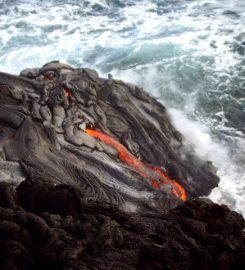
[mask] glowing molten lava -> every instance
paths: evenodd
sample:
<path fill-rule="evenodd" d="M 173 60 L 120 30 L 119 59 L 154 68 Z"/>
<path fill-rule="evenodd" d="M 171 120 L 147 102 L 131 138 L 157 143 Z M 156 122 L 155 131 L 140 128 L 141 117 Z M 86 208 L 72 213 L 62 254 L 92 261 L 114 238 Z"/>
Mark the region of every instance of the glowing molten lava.
<path fill-rule="evenodd" d="M 150 179 L 151 179 L 151 185 L 155 188 L 160 189 L 161 185 L 165 185 L 170 184 L 172 187 L 172 194 L 184 201 L 187 199 L 186 192 L 182 186 L 174 180 L 170 179 L 164 172 L 161 168 L 147 165 L 133 156 L 127 149 L 116 140 L 108 135 L 96 130 L 90 129 L 86 129 L 85 132 L 89 135 L 99 139 L 106 144 L 110 145 L 117 150 L 118 153 L 121 160 L 127 164 L 141 175 Z"/>
<path fill-rule="evenodd" d="M 69 97 L 71 96 L 71 92 L 65 87 L 63 88 L 66 93 L 66 96 Z"/>

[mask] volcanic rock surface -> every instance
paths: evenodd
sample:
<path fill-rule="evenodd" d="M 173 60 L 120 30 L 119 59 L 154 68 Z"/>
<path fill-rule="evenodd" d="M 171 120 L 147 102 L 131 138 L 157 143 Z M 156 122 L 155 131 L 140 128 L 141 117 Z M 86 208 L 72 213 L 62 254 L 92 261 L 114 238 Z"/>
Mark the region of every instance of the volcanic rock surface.
<path fill-rule="evenodd" d="M 202 195 L 208 195 L 219 181 L 211 162 L 200 160 L 190 147 L 185 146 L 184 139 L 180 133 L 172 126 L 164 106 L 152 98 L 142 89 L 134 85 L 113 79 L 110 74 L 107 79 L 100 78 L 96 71 L 84 68 L 76 69 L 54 60 L 41 68 L 23 70 L 19 76 L 0 73 L 0 148 L 2 160 L 2 166 L 10 166 L 7 161 L 11 161 L 14 167 L 11 171 L 15 171 L 19 163 L 24 171 L 24 175 L 29 177 L 33 181 L 56 184 L 68 184 L 79 188 L 87 199 L 115 204 L 127 211 L 156 208 L 167 209 L 174 207 L 182 200 Z M 18 169 L 20 173 L 15 179 L 21 179 L 22 171 Z M 102 139 L 92 133 L 101 133 Z M 108 145 L 108 140 L 114 142 Z"/>
<path fill-rule="evenodd" d="M 78 189 L 65 184 L 53 186 L 52 183 L 34 182 L 28 179 L 18 186 L 17 190 L 7 183 L 0 183 L 0 255 L 1 269 L 53 269 L 126 269 L 163 269 L 176 270 L 193 269 L 208 270 L 245 269 L 245 241 L 244 228 L 245 222 L 242 216 L 230 210 L 226 207 L 215 204 L 208 200 L 195 199 L 167 212 L 153 211 L 147 214 L 127 213 L 110 204 L 84 200 L 83 193 Z"/>
<path fill-rule="evenodd" d="M 1 269 L 244 269 L 244 219 L 224 206 L 219 206 L 207 200 L 191 199 L 201 195 L 208 195 L 213 188 L 217 186 L 219 179 L 211 162 L 199 159 L 191 147 L 185 143 L 185 139 L 172 125 L 164 106 L 138 87 L 115 79 L 109 74 L 107 79 L 100 78 L 96 71 L 85 68 L 75 69 L 56 60 L 42 67 L 23 70 L 19 76 L 0 73 L 0 251 Z"/>

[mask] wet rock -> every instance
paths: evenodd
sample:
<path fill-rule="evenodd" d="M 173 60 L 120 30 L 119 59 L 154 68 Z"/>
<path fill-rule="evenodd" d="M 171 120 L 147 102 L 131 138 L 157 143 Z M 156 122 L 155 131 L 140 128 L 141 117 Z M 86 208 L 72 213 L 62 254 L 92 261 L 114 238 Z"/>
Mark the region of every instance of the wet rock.
<path fill-rule="evenodd" d="M 61 63 L 58 61 L 52 61 L 52 62 L 45 64 L 41 69 L 40 67 L 39 74 L 43 74 L 49 71 L 55 71 L 56 73 L 60 73 L 63 69 L 70 70 L 74 70 L 71 66 Z"/>
<path fill-rule="evenodd" d="M 89 69 L 76 69 L 54 60 L 39 69 L 24 70 L 19 77 L 0 72 L 0 169 L 0 255 L 1 269 L 212 269 L 244 269 L 244 220 L 241 215 L 231 211 L 226 207 L 218 205 L 204 199 L 190 200 L 184 203 L 180 187 L 186 190 L 188 199 L 201 195 L 207 195 L 219 182 L 216 171 L 211 161 L 200 160 L 185 144 L 184 138 L 171 124 L 165 107 L 137 86 L 117 80 L 109 75 L 108 79 L 100 78 L 96 71 Z M 107 140 L 90 135 L 95 131 Z"/>
<path fill-rule="evenodd" d="M 236 269 L 244 269 L 245 236 L 244 231 L 245 222 L 242 216 L 230 210 L 225 206 L 220 206 L 206 199 L 197 199 L 191 200 L 167 212 L 153 210 L 151 213 L 126 213 L 114 205 L 85 200 L 81 190 L 67 185 L 49 185 L 33 182 L 28 179 L 18 186 L 14 204 L 0 205 L 0 251 L 1 269 L 154 269 Z M 0 195 L 9 190 L 13 193 L 14 189 L 8 184 L 0 184 Z"/>
<path fill-rule="evenodd" d="M 20 76 L 25 77 L 31 79 L 32 79 L 36 78 L 39 74 L 39 69 L 37 68 L 34 68 L 30 69 L 26 69 L 22 71 L 21 70 Z"/>
<path fill-rule="evenodd" d="M 124 209 L 135 211 L 149 211 L 153 208 L 170 209 L 180 203 L 180 190 L 176 191 L 176 185 L 181 186 L 186 192 L 188 198 L 209 194 L 212 189 L 217 185 L 219 180 L 214 169 L 207 165 L 206 161 L 197 157 L 185 145 L 184 139 L 171 123 L 165 107 L 154 99 L 142 89 L 134 85 L 116 79 L 109 74 L 108 79 L 100 78 L 96 71 L 86 68 L 75 69 L 58 61 L 54 61 L 39 68 L 24 70 L 19 77 L 0 72 L 0 128 L 8 128 L 13 131 L 4 135 L 0 142 L 2 157 L 9 161 L 17 161 L 24 167 L 26 175 L 35 182 L 44 182 L 48 184 L 68 184 L 80 189 L 86 199 L 114 203 Z M 87 128 L 101 132 L 114 142 L 114 146 L 87 133 Z"/>

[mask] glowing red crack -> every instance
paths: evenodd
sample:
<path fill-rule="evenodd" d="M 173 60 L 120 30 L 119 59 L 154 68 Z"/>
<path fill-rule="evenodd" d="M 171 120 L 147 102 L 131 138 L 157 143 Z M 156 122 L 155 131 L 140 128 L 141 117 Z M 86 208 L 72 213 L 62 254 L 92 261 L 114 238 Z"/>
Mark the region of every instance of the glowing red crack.
<path fill-rule="evenodd" d="M 159 189 L 161 185 L 171 184 L 172 188 L 172 194 L 177 197 L 186 202 L 187 197 L 185 189 L 178 183 L 174 180 L 170 179 L 164 172 L 161 168 L 145 164 L 141 161 L 135 157 L 121 144 L 115 139 L 106 134 L 96 130 L 90 129 L 86 129 L 85 132 L 89 135 L 99 139 L 106 144 L 110 145 L 117 150 L 120 159 L 127 164 L 137 172 L 141 175 L 150 179 L 151 179 L 151 185 L 155 188 Z"/>

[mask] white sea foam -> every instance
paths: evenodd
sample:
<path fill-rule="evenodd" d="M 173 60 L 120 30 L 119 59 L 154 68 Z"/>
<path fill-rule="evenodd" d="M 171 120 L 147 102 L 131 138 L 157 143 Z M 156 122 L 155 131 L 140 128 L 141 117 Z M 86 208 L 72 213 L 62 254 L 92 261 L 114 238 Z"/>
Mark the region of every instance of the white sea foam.
<path fill-rule="evenodd" d="M 196 92 L 187 94 L 183 93 L 183 89 L 178 88 L 173 78 L 165 76 L 158 78 L 162 75 L 155 66 L 145 70 L 139 72 L 136 70 L 132 71 L 115 71 L 115 74 L 122 79 L 138 84 L 150 91 L 151 95 L 156 97 L 167 106 L 174 125 L 184 136 L 188 142 L 193 144 L 197 155 L 202 159 L 212 161 L 218 169 L 217 173 L 220 178 L 219 186 L 213 190 L 209 197 L 218 203 L 222 203 L 227 205 L 232 209 L 236 210 L 245 216 L 245 199 L 244 195 L 245 189 L 245 150 L 245 139 L 244 134 L 232 128 L 225 127 L 225 117 L 223 122 L 214 120 L 197 114 L 195 117 L 196 105 Z M 174 101 L 171 104 L 171 96 L 166 100 L 161 100 L 161 91 L 166 87 L 162 88 L 164 82 L 170 90 Z M 212 130 L 213 129 L 225 134 L 226 141 L 219 139 Z M 178 101 L 174 97 L 179 95 L 184 96 L 184 106 L 178 106 Z M 169 108 L 168 104 L 174 105 L 175 108 Z M 225 112 L 219 112 L 220 116 Z"/>
<path fill-rule="evenodd" d="M 194 146 L 197 155 L 206 160 L 211 160 L 218 169 L 217 173 L 220 178 L 220 182 L 218 187 L 213 190 L 209 197 L 215 201 L 219 203 L 223 203 L 229 206 L 230 208 L 235 209 L 240 212 L 245 216 L 245 199 L 244 195 L 245 187 L 245 182 L 244 167 L 243 169 L 238 165 L 236 164 L 225 145 L 222 144 L 211 137 L 209 129 L 205 126 L 197 122 L 192 121 L 185 116 L 182 111 L 174 109 L 170 109 L 169 112 L 173 122 L 177 129 L 183 134 L 187 141 L 191 142 Z"/>
<path fill-rule="evenodd" d="M 104 67 L 102 61 L 98 61 L 101 52 L 96 53 L 96 46 L 113 50 L 125 46 L 132 45 L 139 48 L 147 44 L 178 44 L 187 49 L 194 49 L 198 46 L 198 53 L 209 52 L 216 55 L 215 61 L 219 62 L 220 66 L 227 64 L 231 59 L 224 43 L 232 39 L 234 34 L 220 31 L 227 27 L 227 31 L 232 30 L 236 33 L 242 30 L 242 23 L 235 23 L 229 22 L 230 18 L 222 15 L 223 8 L 218 10 L 211 20 L 204 5 L 216 2 L 210 2 L 186 3 L 180 10 L 171 4 L 167 13 L 163 16 L 157 13 L 158 6 L 156 1 L 136 1 L 134 6 L 130 5 L 117 9 L 106 1 L 90 1 L 87 5 L 82 1 L 62 1 L 57 2 L 53 1 L 33 1 L 29 3 L 25 1 L 21 1 L 12 6 L 3 1 L 6 15 L 2 14 L 0 19 L 3 26 L 0 29 L 3 46 L 1 46 L 0 60 L 1 70 L 20 72 L 20 67 L 11 62 L 11 53 L 16 58 L 15 51 L 21 56 L 23 46 L 26 50 L 25 54 L 34 56 L 36 46 L 39 50 L 41 55 L 36 60 L 38 67 L 48 60 L 61 59 L 69 63 L 83 64 L 88 63 Z M 34 34 L 35 46 L 29 41 L 17 40 L 22 37 L 27 38 Z M 230 1 L 223 0 L 222 7 L 235 7 Z M 22 63 L 27 66 L 33 63 L 28 56 L 27 60 L 22 58 Z M 97 4 L 102 7 L 102 11 L 98 12 L 92 8 Z M 86 60 L 87 54 L 92 52 L 94 58 Z M 43 46 L 49 49 L 49 54 L 42 50 Z M 215 40 L 215 50 L 209 45 Z M 199 11 L 198 17 L 193 16 Z M 104 63 L 108 60 L 105 56 Z M 203 11 L 202 15 L 199 10 Z M 17 39 L 14 43 L 13 39 Z"/>

